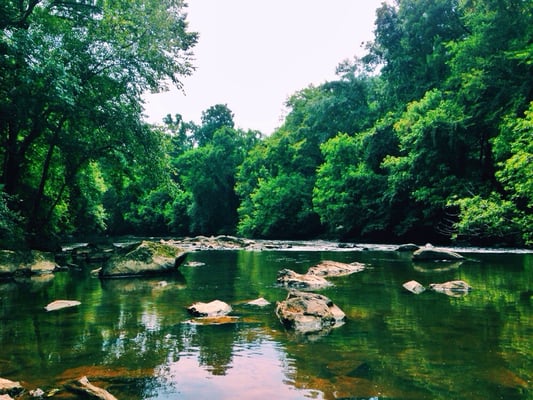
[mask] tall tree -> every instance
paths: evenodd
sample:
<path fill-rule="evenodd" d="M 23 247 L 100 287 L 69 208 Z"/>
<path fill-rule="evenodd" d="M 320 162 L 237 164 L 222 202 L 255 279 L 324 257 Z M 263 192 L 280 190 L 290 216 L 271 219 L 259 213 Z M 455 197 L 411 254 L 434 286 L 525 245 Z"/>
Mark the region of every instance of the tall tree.
<path fill-rule="evenodd" d="M 3 77 L 0 83 L 0 140 L 2 144 L 0 181 L 6 192 L 20 198 L 21 211 L 28 217 L 28 229 L 37 232 L 52 228 L 49 223 L 55 207 L 60 203 L 76 173 L 102 157 L 116 157 L 133 160 L 143 153 L 131 154 L 153 143 L 142 123 L 142 93 L 162 89 L 166 79 L 181 87 L 180 78 L 193 70 L 190 51 L 197 39 L 196 34 L 188 32 L 182 0 L 153 0 L 73 2 L 35 0 L 27 2 L 4 1 L 0 35 L 0 68 Z"/>

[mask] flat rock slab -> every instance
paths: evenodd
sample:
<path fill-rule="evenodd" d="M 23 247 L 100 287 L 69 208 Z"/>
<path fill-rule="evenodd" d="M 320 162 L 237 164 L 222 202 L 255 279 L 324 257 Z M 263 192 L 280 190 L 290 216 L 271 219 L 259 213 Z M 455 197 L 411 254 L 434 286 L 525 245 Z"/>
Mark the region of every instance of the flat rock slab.
<path fill-rule="evenodd" d="M 363 271 L 365 269 L 365 265 L 361 263 L 350 263 L 350 264 L 327 260 L 325 260 L 316 265 L 309 268 L 307 274 L 312 275 L 326 277 L 333 277 L 349 275 L 354 273 Z"/>
<path fill-rule="evenodd" d="M 327 287 L 333 285 L 327 281 L 324 277 L 316 275 L 308 274 L 300 274 L 293 271 L 289 269 L 283 269 L 278 272 L 277 283 L 285 286 L 290 288 L 305 289 L 318 289 Z"/>
<path fill-rule="evenodd" d="M 208 303 L 199 302 L 195 303 L 188 308 L 188 312 L 192 315 L 198 317 L 219 317 L 224 316 L 228 314 L 232 311 L 232 307 L 228 304 L 219 300 L 215 300 Z"/>
<path fill-rule="evenodd" d="M 410 280 L 412 281 L 405 282 L 402 286 L 407 290 L 415 294 L 419 294 L 425 291 L 425 287 L 418 282 L 414 280 Z"/>
<path fill-rule="evenodd" d="M 80 393 L 90 398 L 104 400 L 117 400 L 117 398 L 110 393 L 104 389 L 98 387 L 89 382 L 88 378 L 85 376 L 75 381 L 70 383 L 66 387 L 71 391 L 75 392 Z"/>
<path fill-rule="evenodd" d="M 46 311 L 55 311 L 60 309 L 73 307 L 78 306 L 82 303 L 81 302 L 74 300 L 57 300 L 48 304 L 45 308 Z"/>
<path fill-rule="evenodd" d="M 413 253 L 412 259 L 416 261 L 446 261 L 463 260 L 464 258 L 463 256 L 455 252 L 446 249 L 442 249 L 431 247 L 424 247 L 417 250 Z"/>
<path fill-rule="evenodd" d="M 234 316 L 223 315 L 225 316 L 209 317 L 199 317 L 192 320 L 185 321 L 185 324 L 194 325 L 217 325 L 234 324 L 238 322 L 241 318 Z"/>
<path fill-rule="evenodd" d="M 261 297 L 261 298 L 256 299 L 248 302 L 246 303 L 247 305 L 263 307 L 270 305 L 271 303 L 269 302 L 265 299 Z"/>
<path fill-rule="evenodd" d="M 443 283 L 431 283 L 429 286 L 431 290 L 448 295 L 448 296 L 457 297 L 463 296 L 469 293 L 473 288 L 467 283 L 461 280 L 456 280 L 454 281 L 450 281 Z"/>
<path fill-rule="evenodd" d="M 305 334 L 328 331 L 334 327 L 342 325 L 346 314 L 327 297 L 320 294 L 291 290 L 284 301 L 278 303 L 276 309 L 276 314 L 285 327 L 294 331 Z"/>
<path fill-rule="evenodd" d="M 23 389 L 23 388 L 19 382 L 17 382 L 2 378 L 0 378 L 0 394 L 5 395 L 15 395 L 24 390 Z"/>

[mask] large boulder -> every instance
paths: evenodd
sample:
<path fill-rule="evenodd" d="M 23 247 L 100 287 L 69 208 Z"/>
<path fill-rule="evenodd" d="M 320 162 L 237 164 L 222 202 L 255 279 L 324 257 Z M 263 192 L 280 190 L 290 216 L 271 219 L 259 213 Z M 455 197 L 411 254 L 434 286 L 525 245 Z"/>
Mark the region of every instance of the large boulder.
<path fill-rule="evenodd" d="M 8 277 L 26 275 L 26 276 L 51 274 L 59 268 L 55 261 L 53 253 L 44 252 L 35 250 L 23 251 L 0 250 L 0 277 Z"/>
<path fill-rule="evenodd" d="M 288 269 L 283 269 L 278 272 L 277 283 L 290 288 L 305 289 L 318 289 L 326 287 L 331 286 L 331 283 L 327 281 L 324 277 L 316 275 L 310 274 L 299 274 L 292 270 Z"/>
<path fill-rule="evenodd" d="M 165 274 L 175 272 L 179 266 L 186 258 L 186 252 L 175 246 L 162 242 L 142 241 L 141 243 L 132 248 L 128 248 L 112 256 L 103 266 L 98 275 L 103 278 L 142 276 L 157 275 Z"/>
<path fill-rule="evenodd" d="M 465 258 L 463 256 L 457 253 L 450 250 L 439 248 L 426 246 L 421 248 L 417 250 L 413 253 L 412 258 L 415 261 L 453 261 L 462 260 Z"/>
<path fill-rule="evenodd" d="M 365 269 L 365 265 L 360 263 L 355 262 L 350 264 L 327 260 L 323 260 L 318 264 L 309 268 L 307 274 L 312 275 L 324 277 L 334 277 L 347 275 L 362 271 Z"/>
<path fill-rule="evenodd" d="M 344 312 L 324 295 L 313 293 L 293 290 L 288 293 L 286 300 L 277 303 L 276 310 L 276 314 L 285 327 L 303 334 L 322 332 L 328 332 L 333 328 L 343 324 L 345 317 Z"/>

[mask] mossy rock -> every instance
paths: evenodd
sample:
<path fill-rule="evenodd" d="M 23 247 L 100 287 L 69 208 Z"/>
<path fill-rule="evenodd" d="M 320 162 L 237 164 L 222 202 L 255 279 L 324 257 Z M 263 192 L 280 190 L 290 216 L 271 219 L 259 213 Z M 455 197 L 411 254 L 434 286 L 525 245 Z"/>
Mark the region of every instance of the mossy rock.
<path fill-rule="evenodd" d="M 165 274 L 175 272 L 179 266 L 186 258 L 186 252 L 182 249 L 163 242 L 142 241 L 138 244 L 129 248 L 127 252 L 122 252 L 113 256 L 102 268 L 99 275 L 104 278 L 111 277 L 117 277 L 140 276 Z"/>

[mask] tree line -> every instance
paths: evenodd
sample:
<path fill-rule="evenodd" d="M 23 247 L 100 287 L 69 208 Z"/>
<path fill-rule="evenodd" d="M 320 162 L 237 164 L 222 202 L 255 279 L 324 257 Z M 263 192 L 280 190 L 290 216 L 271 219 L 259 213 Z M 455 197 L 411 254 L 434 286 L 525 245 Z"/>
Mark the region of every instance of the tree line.
<path fill-rule="evenodd" d="M 365 45 L 366 55 L 339 63 L 335 80 L 301 89 L 286 101 L 288 112 L 281 126 L 267 137 L 260 132 L 235 128 L 232 111 L 222 103 L 203 111 L 200 124 L 184 121 L 180 114 L 169 115 L 156 127 L 142 121 L 142 92 L 159 89 L 166 80 L 180 86 L 180 78 L 194 72 L 191 52 L 199 35 L 188 31 L 184 4 L 180 0 L 119 2 L 34 0 L 27 2 L 5 1 L 0 18 L 0 128 L 2 173 L 0 179 L 0 237 L 4 246 L 22 243 L 41 246 L 46 238 L 97 233 L 155 235 L 235 234 L 263 238 L 312 238 L 320 236 L 344 240 L 465 242 L 475 244 L 533 245 L 533 0 L 399 0 L 392 4 L 384 3 L 376 12 L 374 39 Z"/>

